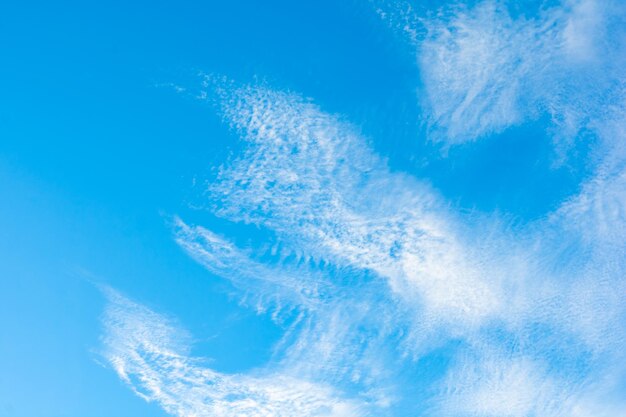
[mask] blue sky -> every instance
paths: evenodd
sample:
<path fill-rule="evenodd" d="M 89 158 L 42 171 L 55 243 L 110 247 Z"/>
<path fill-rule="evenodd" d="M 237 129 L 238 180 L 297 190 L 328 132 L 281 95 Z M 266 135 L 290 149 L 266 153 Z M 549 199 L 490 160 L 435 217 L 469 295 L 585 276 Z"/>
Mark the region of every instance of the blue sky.
<path fill-rule="evenodd" d="M 0 416 L 233 416 L 626 417 L 625 299 L 626 183 L 626 9 L 616 0 L 409 2 L 397 0 L 239 2 L 5 2 L 0 7 L 3 64 L 0 75 Z"/>

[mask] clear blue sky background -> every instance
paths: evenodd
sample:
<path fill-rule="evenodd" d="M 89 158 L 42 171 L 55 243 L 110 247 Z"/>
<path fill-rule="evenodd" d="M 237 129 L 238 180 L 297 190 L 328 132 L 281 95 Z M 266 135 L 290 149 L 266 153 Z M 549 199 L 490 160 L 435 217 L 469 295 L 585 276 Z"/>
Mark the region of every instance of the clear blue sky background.
<path fill-rule="evenodd" d="M 426 179 L 456 211 L 496 215 L 517 226 L 541 219 L 577 193 L 594 169 L 588 161 L 588 145 L 577 145 L 565 164 L 556 165 L 550 117 L 544 113 L 472 142 L 449 148 L 429 139 L 429 127 L 420 116 L 424 81 L 414 48 L 364 1 L 256 1 L 236 0 L 219 2 L 159 1 L 58 2 L 6 1 L 0 5 L 0 367 L 0 416 L 31 417 L 166 416 L 157 403 L 146 403 L 117 378 L 100 355 L 101 317 L 106 301 L 94 283 L 107 284 L 148 307 L 175 316 L 194 337 L 193 354 L 211 359 L 211 367 L 223 373 L 242 372 L 265 363 L 283 330 L 268 317 L 237 305 L 226 283 L 194 262 L 172 239 L 172 215 L 224 231 L 225 221 L 192 207 L 202 204 L 203 188 L 212 171 L 240 148 L 236 136 L 220 119 L 211 105 L 172 87 L 183 86 L 190 92 L 200 90 L 201 73 L 224 75 L 239 83 L 262 83 L 310 97 L 326 112 L 339 114 L 360 130 L 373 151 L 387 159 L 390 170 Z M 248 229 L 227 229 L 243 240 Z M 440 7 L 441 3 L 425 4 L 424 9 Z"/>

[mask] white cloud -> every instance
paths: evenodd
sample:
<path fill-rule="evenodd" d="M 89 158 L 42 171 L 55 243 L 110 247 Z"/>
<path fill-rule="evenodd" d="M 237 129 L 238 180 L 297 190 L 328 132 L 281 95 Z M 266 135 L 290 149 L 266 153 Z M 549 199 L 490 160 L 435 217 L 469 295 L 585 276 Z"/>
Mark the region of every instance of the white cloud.
<path fill-rule="evenodd" d="M 536 355 L 531 351 L 526 354 L 521 352 L 519 345 L 503 343 L 499 345 L 481 342 L 464 349 L 456 357 L 446 376 L 440 385 L 433 413 L 445 417 L 527 417 L 534 416 L 549 417 L 624 416 L 621 383 L 626 375 L 623 366 L 615 366 L 625 359 L 623 354 L 611 357 L 605 368 L 595 365 L 593 369 L 559 367 L 549 362 L 555 359 L 544 354 Z"/>
<path fill-rule="evenodd" d="M 471 140 L 489 133 L 496 133 L 511 125 L 518 124 L 526 115 L 529 103 L 523 103 L 534 69 L 547 66 L 550 51 L 544 51 L 543 37 L 555 37 L 550 26 L 526 21 L 517 22 L 510 18 L 503 6 L 490 2 L 478 4 L 474 10 L 458 12 L 451 20 L 432 23 L 428 28 L 429 36 L 420 46 L 419 60 L 426 93 L 426 105 L 429 111 L 432 125 L 444 129 L 444 140 L 454 143 Z"/>
<path fill-rule="evenodd" d="M 581 0 L 579 1 L 571 2 L 571 11 L 566 19 L 565 25 L 562 31 L 562 35 L 564 40 L 564 48 L 568 56 L 576 60 L 587 61 L 598 59 L 598 56 L 604 23 L 604 11 L 602 8 L 602 2 L 595 0 Z"/>
<path fill-rule="evenodd" d="M 623 81 L 624 49 L 623 32 L 624 12 L 622 7 L 609 0 L 571 0 L 551 7 L 535 10 L 530 6 L 527 14 L 510 15 L 508 2 L 486 0 L 471 8 L 459 5 L 444 10 L 435 19 L 416 19 L 425 29 L 426 35 L 415 41 L 424 90 L 423 105 L 425 116 L 431 127 L 432 138 L 450 145 L 475 140 L 547 114 L 552 118 L 555 141 L 564 149 L 584 129 L 605 118 L 605 108 L 615 103 L 614 91 Z"/>
<path fill-rule="evenodd" d="M 321 272 L 301 265 L 285 263 L 273 266 L 252 259 L 252 255 L 238 248 L 218 235 L 200 226 L 189 226 L 176 217 L 174 221 L 176 242 L 194 259 L 216 275 L 228 278 L 238 289 L 247 294 L 254 300 L 258 312 L 272 310 L 276 318 L 284 310 L 288 311 L 303 309 L 310 311 L 323 307 L 324 301 L 337 291 L 332 282 Z"/>
<path fill-rule="evenodd" d="M 263 368 L 245 374 L 227 375 L 213 371 L 191 356 L 184 335 L 167 319 L 108 290 L 110 304 L 106 316 L 105 354 L 120 376 L 143 398 L 156 402 L 173 415 L 311 415 L 393 415 L 396 398 L 414 387 L 399 387 L 398 375 L 419 375 L 422 355 L 453 340 L 471 346 L 456 356 L 444 382 L 445 389 L 433 397 L 435 416 L 583 416 L 595 410 L 610 410 L 613 405 L 602 408 L 593 394 L 576 401 L 581 387 L 597 382 L 600 392 L 616 382 L 601 379 L 608 365 L 623 363 L 619 352 L 624 340 L 624 255 L 620 245 L 626 239 L 623 158 L 624 125 L 618 107 L 593 120 L 602 143 L 596 175 L 585 183 L 579 195 L 550 216 L 523 229 L 508 230 L 497 219 L 466 217 L 456 214 L 427 183 L 390 170 L 384 160 L 373 153 L 353 126 L 297 95 L 258 87 L 239 87 L 220 80 L 217 90 L 224 117 L 247 145 L 243 154 L 223 166 L 209 189 L 215 213 L 231 221 L 253 223 L 269 229 L 281 245 L 304 259 L 313 259 L 331 267 L 317 267 L 307 262 L 278 262 L 238 246 L 210 230 L 175 219 L 175 239 L 187 253 L 213 273 L 229 280 L 262 312 L 295 311 L 299 314 L 275 349 L 275 359 Z M 519 85 L 507 84 L 501 70 L 515 60 L 504 49 L 495 55 L 495 68 L 472 68 L 468 74 L 477 83 L 471 98 L 481 112 L 469 105 L 455 109 L 459 122 L 466 118 L 472 130 L 492 129 L 504 120 L 497 111 L 515 108 Z M 511 30 L 515 45 L 535 36 L 539 22 L 516 21 L 489 3 L 459 14 L 449 42 L 489 55 L 489 47 L 473 44 L 488 34 L 496 43 L 501 32 Z M 526 74 L 515 64 L 511 69 L 512 78 Z M 346 399 L 341 392 L 357 392 L 359 401 Z M 499 97 L 494 108 L 492 93 Z"/>
<path fill-rule="evenodd" d="M 448 323 L 478 324 L 500 309 L 498 274 L 490 272 L 483 242 L 473 242 L 475 251 L 464 240 L 463 228 L 429 186 L 402 174 L 391 173 L 384 162 L 369 150 L 364 139 L 349 125 L 296 95 L 259 88 L 239 88 L 229 91 L 224 100 L 224 116 L 250 145 L 244 155 L 221 169 L 217 182 L 209 186 L 214 200 L 219 201 L 217 213 L 231 220 L 260 224 L 274 231 L 296 250 L 334 263 L 373 271 L 388 280 L 391 288 L 414 303 L 421 299 L 425 308 Z M 489 272 L 493 273 L 489 280 L 484 279 Z"/>
<path fill-rule="evenodd" d="M 452 213 L 429 186 L 402 174 L 391 173 L 384 162 L 370 152 L 365 141 L 349 125 L 294 94 L 245 87 L 231 90 L 226 94 L 224 116 L 250 145 L 244 155 L 221 169 L 217 182 L 209 188 L 219 205 L 218 213 L 231 220 L 255 223 L 275 231 L 282 241 L 296 250 L 333 263 L 371 271 L 386 279 L 392 291 L 389 297 L 370 299 L 357 290 L 336 303 L 332 315 L 310 317 L 311 332 L 304 332 L 287 353 L 291 363 L 307 363 L 314 357 L 329 359 L 337 352 L 351 352 L 333 363 L 333 368 L 361 369 L 356 328 L 374 312 L 366 305 L 376 303 L 384 312 L 384 320 L 374 320 L 371 329 L 400 329 L 404 336 L 393 343 L 423 352 L 423 345 L 435 341 L 431 348 L 449 337 L 460 337 L 474 343 L 484 337 L 484 328 L 502 325 L 514 340 L 530 340 L 519 354 L 532 358 L 553 355 L 554 350 L 562 349 L 563 360 L 575 362 L 580 355 L 599 354 L 612 355 L 621 334 L 622 295 L 611 297 L 607 290 L 620 288 L 623 255 L 612 253 L 610 260 L 618 267 L 602 271 L 605 259 L 584 256 L 572 261 L 563 261 L 568 253 L 561 240 L 565 235 L 573 244 L 584 234 L 571 228 L 583 219 L 593 221 L 594 215 L 572 202 L 560 211 L 581 213 L 581 217 L 557 214 L 509 237 L 495 220 L 485 221 L 474 218 L 472 227 L 464 223 L 464 219 Z M 505 355 L 494 365 L 484 352 L 466 366 L 478 366 L 470 375 L 481 375 L 485 387 L 465 390 L 459 404 L 479 404 L 475 415 L 500 415 L 523 416 L 539 411 L 556 416 L 571 409 L 567 404 L 559 408 L 533 388 L 561 385 L 561 377 L 526 368 L 526 362 Z M 552 397 L 569 397 L 576 386 L 592 377 L 584 373 L 564 378 L 573 389 L 555 388 Z M 543 341 L 534 327 L 548 326 L 555 336 Z M 506 403 L 508 384 L 518 385 L 516 401 Z M 502 394 L 489 403 L 485 398 L 492 388 Z M 323 372 L 320 367 L 304 367 L 303 372 Z M 303 361 L 302 352 L 309 350 L 314 354 Z M 379 353 L 380 340 L 374 341 L 374 352 Z M 370 355 L 364 368 L 373 369 Z M 591 358 L 588 367 L 600 366 Z M 612 336 L 606 331 L 617 324 Z M 360 305 L 362 314 L 352 314 Z M 382 340 L 393 332 L 386 330 Z"/>
<path fill-rule="evenodd" d="M 555 215 L 569 227 L 575 229 L 587 242 L 595 245 L 610 243 L 614 245 L 621 245 L 626 234 L 626 168 L 622 171 L 611 175 L 598 175 L 583 185 L 581 193 L 565 203 Z"/>
<path fill-rule="evenodd" d="M 109 303 L 104 316 L 105 332 L 104 341 L 105 349 L 103 353 L 121 378 L 143 399 L 156 402 L 168 413 L 180 417 L 209 416 L 290 417 L 294 416 L 337 417 L 350 417 L 364 415 L 360 405 L 335 393 L 330 387 L 303 380 L 293 375 L 259 370 L 253 374 L 223 374 L 205 367 L 199 359 L 188 356 L 189 347 L 182 331 L 176 328 L 172 321 L 144 307 L 129 300 L 113 290 L 105 289 Z"/>
<path fill-rule="evenodd" d="M 210 271 L 232 282 L 247 298 L 257 299 L 256 310 L 262 312 L 280 307 L 289 311 L 296 311 L 296 320 L 289 322 L 284 337 L 275 348 L 275 356 L 280 358 L 280 367 L 298 375 L 319 379 L 344 386 L 357 386 L 366 391 L 363 396 L 370 404 L 383 404 L 394 389 L 393 384 L 389 379 L 392 373 L 385 369 L 384 356 L 392 357 L 399 354 L 395 345 L 388 346 L 389 337 L 408 326 L 384 284 L 368 281 L 341 283 L 350 275 L 350 271 L 313 269 L 306 264 L 270 264 L 253 261 L 251 254 L 239 249 L 211 232 L 199 226 L 191 227 L 177 219 L 176 240 L 190 255 Z"/>
<path fill-rule="evenodd" d="M 457 366 L 453 367 L 447 376 L 444 385 L 445 394 L 441 398 L 440 408 L 443 416 L 491 417 L 520 417 L 531 416 L 554 417 L 566 415 L 568 397 L 575 392 L 575 387 L 569 387 L 567 381 L 560 381 L 550 376 L 545 367 L 532 358 L 483 350 L 478 356 L 461 359 Z"/>

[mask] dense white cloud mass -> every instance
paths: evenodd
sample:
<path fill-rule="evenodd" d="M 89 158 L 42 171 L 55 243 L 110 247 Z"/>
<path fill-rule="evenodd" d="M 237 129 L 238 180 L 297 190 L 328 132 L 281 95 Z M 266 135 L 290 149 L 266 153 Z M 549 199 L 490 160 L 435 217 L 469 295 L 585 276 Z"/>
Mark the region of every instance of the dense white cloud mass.
<path fill-rule="evenodd" d="M 554 119 L 555 141 L 578 140 L 580 129 L 587 129 L 595 138 L 592 151 L 593 174 L 581 184 L 580 192 L 542 219 L 512 230 L 495 218 L 462 215 L 455 212 L 428 183 L 391 170 L 353 126 L 296 94 L 209 80 L 225 120 L 244 142 L 244 152 L 222 166 L 208 189 L 213 212 L 227 221 L 255 224 L 268 232 L 284 256 L 260 251 L 261 243 L 242 249 L 226 237 L 176 218 L 174 232 L 177 243 L 198 263 L 231 282 L 260 314 L 269 313 L 286 330 L 271 362 L 247 374 L 229 375 L 214 372 L 189 356 L 187 344 L 173 323 L 107 289 L 110 304 L 105 317 L 105 355 L 121 377 L 143 398 L 158 402 L 167 412 L 180 416 L 207 415 L 330 416 L 403 415 L 398 407 L 411 404 L 411 415 L 469 417 L 625 417 L 623 391 L 626 380 L 625 334 L 626 328 L 626 161 L 623 75 L 617 67 L 623 60 L 619 4 L 581 0 L 543 9 L 534 16 L 513 15 L 503 3 L 483 2 L 469 8 L 457 6 L 431 19 L 416 19 L 428 29 L 422 40 L 413 32 L 426 91 L 425 105 L 437 139 L 452 145 L 493 133 L 547 113 Z M 423 377 L 424 359 L 445 352 L 440 376 Z M 418 394 L 429 398 L 424 404 L 412 404 Z"/>

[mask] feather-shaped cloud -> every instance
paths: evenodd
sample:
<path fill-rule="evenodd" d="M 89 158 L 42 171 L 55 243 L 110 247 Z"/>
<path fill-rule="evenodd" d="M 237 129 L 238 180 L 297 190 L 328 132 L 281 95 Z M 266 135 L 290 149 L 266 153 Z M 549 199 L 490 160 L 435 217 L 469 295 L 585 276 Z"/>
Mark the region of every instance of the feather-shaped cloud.
<path fill-rule="evenodd" d="M 216 372 L 203 365 L 201 361 L 188 356 L 189 347 L 183 332 L 163 316 L 133 302 L 111 289 L 105 289 L 109 303 L 103 319 L 106 331 L 104 356 L 108 359 L 122 380 L 129 384 L 137 394 L 146 400 L 156 402 L 167 412 L 176 416 L 269 416 L 351 417 L 361 414 L 356 403 L 336 396 L 333 390 L 328 387 L 299 379 L 292 375 L 260 371 L 255 375 L 229 375 Z"/>
<path fill-rule="evenodd" d="M 606 3 L 584 0 L 541 11 L 536 17 L 513 17 L 503 5 L 489 1 L 423 22 L 428 31 L 419 48 L 429 115 L 449 144 L 475 139 L 548 112 L 563 129 L 558 138 L 575 137 L 583 125 L 594 133 L 593 174 L 581 184 L 580 192 L 544 218 L 513 230 L 494 217 L 459 214 L 425 181 L 391 170 L 353 125 L 296 94 L 214 80 L 204 96 L 216 97 L 224 120 L 242 140 L 244 152 L 222 166 L 208 190 L 211 211 L 228 221 L 254 224 L 268 231 L 284 250 L 298 255 L 297 261 L 281 260 L 258 251 L 264 242 L 244 248 L 212 230 L 175 218 L 174 237 L 183 250 L 212 273 L 230 281 L 260 314 L 270 313 L 286 330 L 271 362 L 246 374 L 229 375 L 215 372 L 189 356 L 189 345 L 172 322 L 108 289 L 109 304 L 105 318 L 105 355 L 122 379 L 144 398 L 156 402 L 173 415 L 378 416 L 403 414 L 410 403 L 410 415 L 488 417 L 620 416 L 624 405 L 617 394 L 626 377 L 624 362 L 626 271 L 626 166 L 624 108 L 623 81 L 612 63 L 597 85 L 575 84 L 605 65 L 600 48 L 615 19 Z M 439 371 L 425 377 L 424 362 L 440 355 Z M 423 405 L 411 403 L 418 394 L 427 399 Z"/>

